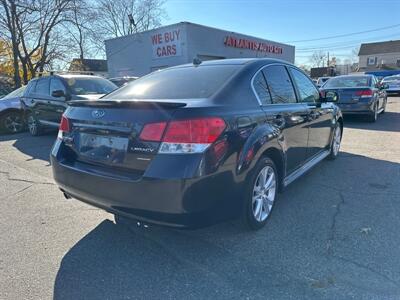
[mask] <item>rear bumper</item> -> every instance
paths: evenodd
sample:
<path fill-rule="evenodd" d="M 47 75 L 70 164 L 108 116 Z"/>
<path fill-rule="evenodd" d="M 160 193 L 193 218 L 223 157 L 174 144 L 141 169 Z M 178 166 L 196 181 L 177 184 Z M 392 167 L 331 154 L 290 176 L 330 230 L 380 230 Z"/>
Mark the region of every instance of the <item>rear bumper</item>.
<path fill-rule="evenodd" d="M 347 114 L 368 114 L 373 113 L 373 103 L 375 102 L 359 102 L 357 103 L 348 103 L 350 104 L 342 103 L 338 103 L 337 106 L 341 109 L 342 113 Z"/>
<path fill-rule="evenodd" d="M 112 213 L 131 218 L 146 223 L 152 223 L 161 225 L 185 228 L 195 228 L 207 226 L 232 217 L 238 213 L 239 204 L 235 198 L 235 188 L 230 189 L 226 186 L 234 186 L 232 172 L 222 172 L 208 176 L 189 179 L 168 179 L 146 178 L 134 179 L 110 176 L 104 174 L 94 173 L 78 164 L 71 164 L 64 161 L 60 161 L 52 154 L 50 158 L 53 170 L 54 178 L 60 189 L 72 197 L 89 204 L 100 208 Z"/>

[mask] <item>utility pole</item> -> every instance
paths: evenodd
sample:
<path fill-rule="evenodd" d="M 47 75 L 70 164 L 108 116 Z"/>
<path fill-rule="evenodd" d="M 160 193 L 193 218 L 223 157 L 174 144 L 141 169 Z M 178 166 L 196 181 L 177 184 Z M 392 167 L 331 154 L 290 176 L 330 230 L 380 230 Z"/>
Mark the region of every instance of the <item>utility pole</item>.
<path fill-rule="evenodd" d="M 328 50 L 327 57 L 327 66 L 329 69 L 330 63 L 329 56 L 329 52 Z"/>

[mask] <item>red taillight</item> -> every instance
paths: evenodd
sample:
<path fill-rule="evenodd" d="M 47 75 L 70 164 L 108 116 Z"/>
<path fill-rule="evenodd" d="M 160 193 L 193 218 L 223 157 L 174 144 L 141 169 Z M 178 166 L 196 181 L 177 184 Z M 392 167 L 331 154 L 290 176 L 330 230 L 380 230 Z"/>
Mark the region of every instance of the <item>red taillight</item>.
<path fill-rule="evenodd" d="M 373 95 L 373 91 L 368 89 L 369 90 L 360 90 L 355 92 L 356 96 L 365 97 L 371 97 Z"/>
<path fill-rule="evenodd" d="M 196 119 L 177 121 L 171 121 L 168 126 L 164 137 L 162 142 L 171 143 L 181 143 L 204 144 L 209 144 L 214 143 L 224 130 L 226 125 L 223 119 L 219 118 L 204 118 L 200 119 Z"/>
<path fill-rule="evenodd" d="M 64 133 L 69 133 L 71 129 L 69 119 L 62 115 L 61 121 L 59 127 L 58 137 L 61 141 L 63 139 Z"/>
<path fill-rule="evenodd" d="M 70 130 L 70 126 L 69 119 L 67 118 L 63 115 L 62 114 L 61 122 L 59 126 L 59 130 L 63 132 L 69 132 Z"/>
<path fill-rule="evenodd" d="M 158 123 L 154 123 L 146 124 L 143 129 L 140 135 L 140 139 L 144 141 L 151 141 L 160 142 L 164 132 L 167 123 L 165 122 L 162 122 Z"/>
<path fill-rule="evenodd" d="M 166 122 L 145 124 L 139 138 L 143 141 L 153 141 L 162 142 L 158 153 L 199 153 L 204 151 L 212 144 L 216 141 L 225 129 L 226 125 L 223 119 L 214 117 L 208 118 L 201 118 Z"/>

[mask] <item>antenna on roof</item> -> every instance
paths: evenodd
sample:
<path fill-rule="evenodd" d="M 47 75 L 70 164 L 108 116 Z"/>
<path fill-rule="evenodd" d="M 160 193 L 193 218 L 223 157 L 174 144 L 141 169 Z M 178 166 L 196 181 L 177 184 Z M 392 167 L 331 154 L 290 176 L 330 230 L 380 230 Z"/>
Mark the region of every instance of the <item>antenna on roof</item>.
<path fill-rule="evenodd" d="M 193 61 L 193 65 L 196 66 L 198 66 L 203 62 L 197 57 L 198 56 L 194 57 Z"/>

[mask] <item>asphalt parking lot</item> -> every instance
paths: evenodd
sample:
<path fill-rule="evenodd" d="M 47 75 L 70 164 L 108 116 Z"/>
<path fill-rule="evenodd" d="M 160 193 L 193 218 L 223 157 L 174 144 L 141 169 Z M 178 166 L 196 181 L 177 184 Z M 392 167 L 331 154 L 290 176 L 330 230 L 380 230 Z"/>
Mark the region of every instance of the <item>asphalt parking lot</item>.
<path fill-rule="evenodd" d="M 34 138 L 26 134 L 0 136 L 0 299 L 235 299 L 400 299 L 400 97 L 390 97 L 387 112 L 373 124 L 365 122 L 362 118 L 346 118 L 344 136 L 340 157 L 335 161 L 324 161 L 305 176 L 294 183 L 280 196 L 266 228 L 256 232 L 246 232 L 234 221 L 195 231 L 182 231 L 156 227 L 130 229 L 113 223 L 112 215 L 74 200 L 65 200 L 53 182 L 48 157 L 55 134 Z"/>

